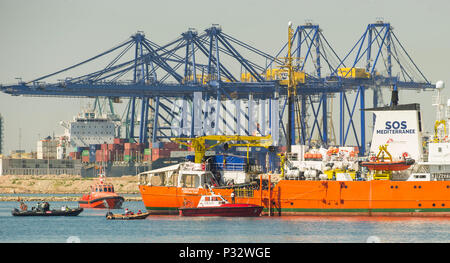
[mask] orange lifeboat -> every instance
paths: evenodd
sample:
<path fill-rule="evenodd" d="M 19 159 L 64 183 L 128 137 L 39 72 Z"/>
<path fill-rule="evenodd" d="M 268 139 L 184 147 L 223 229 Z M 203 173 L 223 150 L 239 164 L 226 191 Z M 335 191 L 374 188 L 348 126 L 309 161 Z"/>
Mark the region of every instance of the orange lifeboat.
<path fill-rule="evenodd" d="M 91 188 L 91 192 L 87 194 L 84 194 L 78 202 L 80 207 L 85 208 L 101 208 L 116 209 L 120 209 L 124 201 L 124 198 L 116 193 L 115 193 L 113 184 L 105 182 L 104 178 L 104 174 L 100 174 L 97 181 Z"/>
<path fill-rule="evenodd" d="M 387 150 L 387 144 L 379 147 L 380 150 L 377 156 L 373 156 L 370 161 L 361 162 L 360 166 L 366 167 L 370 170 L 383 171 L 400 171 L 405 170 L 415 163 L 414 159 L 409 158 L 409 155 L 405 152 L 402 156 L 402 160 L 393 161 L 391 154 Z"/>
<path fill-rule="evenodd" d="M 316 161 L 317 160 L 321 160 L 322 158 L 322 154 L 318 153 L 310 153 L 308 152 L 304 154 L 304 159 L 307 160 L 312 160 Z"/>
<path fill-rule="evenodd" d="M 361 166 L 366 167 L 370 170 L 383 171 L 400 171 L 408 169 L 409 167 L 415 163 L 415 160 L 411 158 L 399 161 L 390 161 L 382 162 L 384 161 L 361 162 Z"/>

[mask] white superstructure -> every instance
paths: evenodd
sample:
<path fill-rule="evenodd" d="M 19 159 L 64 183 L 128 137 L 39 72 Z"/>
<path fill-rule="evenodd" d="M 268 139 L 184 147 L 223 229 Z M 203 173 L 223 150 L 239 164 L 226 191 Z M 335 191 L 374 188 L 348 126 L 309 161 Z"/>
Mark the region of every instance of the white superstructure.
<path fill-rule="evenodd" d="M 436 120 L 434 128 L 434 133 L 432 137 L 430 136 L 428 143 L 428 160 L 423 162 L 419 162 L 418 172 L 429 177 L 432 180 L 450 180 L 450 145 L 448 124 L 450 123 L 450 100 L 448 100 L 446 104 L 442 103 L 441 96 L 441 91 L 444 87 L 444 83 L 441 81 L 436 82 L 437 94 L 433 99 L 433 106 L 436 106 L 437 110 L 436 115 Z"/>
<path fill-rule="evenodd" d="M 423 156 L 422 147 L 422 131 L 420 113 L 420 108 L 419 104 L 409 104 L 405 105 L 399 105 L 394 108 L 388 107 L 382 107 L 365 111 L 372 112 L 376 115 L 376 121 L 371 144 L 370 153 L 374 154 L 378 153 L 380 145 L 389 145 L 389 151 L 393 158 L 399 158 L 405 154 L 409 155 L 413 159 L 417 161 L 421 161 Z"/>
<path fill-rule="evenodd" d="M 148 171 L 138 174 L 139 184 L 141 185 L 156 186 L 183 187 L 182 193 L 190 193 L 190 191 L 199 191 L 192 188 L 204 188 L 208 189 L 215 184 L 217 184 L 213 173 L 205 168 L 204 164 L 189 162 L 185 162 L 183 163 Z"/>
<path fill-rule="evenodd" d="M 61 124 L 65 129 L 65 136 L 67 136 L 71 147 L 87 147 L 92 144 L 113 143 L 115 135 L 115 123 L 111 120 L 104 116 L 97 116 L 96 112 L 89 111 L 85 111 L 74 117 L 73 121 L 67 122 L 62 122 Z"/>

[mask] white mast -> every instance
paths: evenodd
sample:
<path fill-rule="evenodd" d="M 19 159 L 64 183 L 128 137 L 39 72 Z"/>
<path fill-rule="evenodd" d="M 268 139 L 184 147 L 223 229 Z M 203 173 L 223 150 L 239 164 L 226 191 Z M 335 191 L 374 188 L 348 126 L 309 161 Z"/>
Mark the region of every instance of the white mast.
<path fill-rule="evenodd" d="M 442 90 L 445 86 L 444 82 L 440 80 L 436 82 L 436 85 L 437 95 L 434 100 L 433 106 L 436 106 L 436 113 L 435 134 L 435 140 L 440 140 L 446 136 L 448 136 L 448 132 L 446 127 L 448 122 L 446 120 L 448 116 L 447 115 L 447 109 L 444 113 L 443 111 L 445 106 L 446 105 L 442 103 L 441 96 L 441 92 Z"/>

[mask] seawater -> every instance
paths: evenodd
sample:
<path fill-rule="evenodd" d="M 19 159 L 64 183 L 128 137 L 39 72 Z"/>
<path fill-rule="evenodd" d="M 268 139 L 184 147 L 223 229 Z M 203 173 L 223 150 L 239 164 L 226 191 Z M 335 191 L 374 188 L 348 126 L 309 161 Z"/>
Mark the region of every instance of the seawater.
<path fill-rule="evenodd" d="M 13 217 L 10 212 L 14 207 L 18 207 L 18 202 L 0 202 L 0 243 L 63 243 L 70 242 L 93 243 L 225 243 L 347 243 L 383 242 L 388 243 L 437 243 L 450 241 L 450 218 L 349 217 L 265 217 L 249 218 L 214 218 L 200 217 L 196 218 L 173 216 L 151 216 L 144 220 L 117 221 L 113 220 L 106 220 L 105 216 L 107 211 L 98 209 L 86 209 L 77 217 Z M 142 202 L 133 201 L 124 203 L 123 207 L 135 211 L 139 209 L 146 211 Z M 77 202 L 49 202 L 54 210 L 64 205 L 71 207 L 78 207 Z M 29 208 L 37 204 L 33 202 L 26 202 Z M 120 213 L 124 210 L 111 210 L 115 213 Z"/>

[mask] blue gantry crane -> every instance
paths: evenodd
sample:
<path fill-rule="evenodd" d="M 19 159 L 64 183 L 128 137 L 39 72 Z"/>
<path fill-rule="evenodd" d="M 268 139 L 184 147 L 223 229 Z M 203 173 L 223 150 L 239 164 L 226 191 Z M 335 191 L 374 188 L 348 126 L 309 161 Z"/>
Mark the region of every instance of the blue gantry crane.
<path fill-rule="evenodd" d="M 356 94 L 352 105 L 347 95 L 348 90 L 344 89 L 339 93 L 339 107 L 340 111 L 339 122 L 339 127 L 340 135 L 339 144 L 346 145 L 351 127 L 355 140 L 360 149 L 361 154 L 365 154 L 366 140 L 366 119 L 364 110 L 359 112 L 360 128 L 358 133 L 354 123 L 354 120 L 357 110 L 366 108 L 365 94 L 367 89 L 372 89 L 373 93 L 372 107 L 379 107 L 383 88 L 387 88 L 395 91 L 399 89 L 406 90 L 433 90 L 436 86 L 427 79 L 406 50 L 395 34 L 391 25 L 382 21 L 377 21 L 377 23 L 369 24 L 363 34 L 346 55 L 338 66 L 329 77 L 330 80 L 337 79 L 343 85 L 352 87 Z M 359 101 L 359 108 L 356 106 Z"/>
<path fill-rule="evenodd" d="M 318 137 L 321 143 L 328 144 L 330 141 L 333 129 L 328 104 L 334 93 L 341 91 L 344 87 L 335 83 L 329 82 L 323 77 L 332 74 L 341 61 L 339 57 L 323 34 L 318 24 L 307 23 L 297 27 L 291 39 L 291 55 L 296 63 L 295 71 L 305 75 L 305 79 L 296 83 L 298 89 L 294 107 L 289 110 L 297 113 L 290 117 L 296 119 L 291 121 L 290 132 L 298 135 L 291 138 L 291 144 L 310 144 L 314 137 Z M 277 56 L 286 51 L 287 42 L 278 53 Z M 307 92 L 312 88 L 318 91 L 314 93 Z M 286 102 L 283 107 L 283 112 L 286 106 Z"/>
<path fill-rule="evenodd" d="M 374 90 L 373 105 L 378 105 L 382 88 L 425 90 L 434 88 L 418 68 L 395 35 L 389 23 L 379 22 L 369 25 L 363 35 L 344 57 L 340 58 L 323 35 L 319 26 L 309 23 L 296 27 L 289 39 L 275 57 L 225 33 L 218 24 L 200 32 L 192 28 L 182 33 L 174 40 L 163 45 L 159 45 L 148 39 L 143 32 L 138 32 L 122 43 L 82 62 L 27 82 L 22 81 L 15 85 L 1 86 L 1 91 L 13 95 L 106 98 L 113 102 L 123 98 L 130 98 L 122 119 L 125 126 L 125 137 L 143 143 L 150 142 L 155 143 L 170 137 L 192 137 L 211 134 L 272 135 L 275 144 L 309 144 L 315 140 L 324 145 L 330 144 L 330 132 L 334 124 L 331 119 L 339 119 L 339 145 L 347 145 L 350 128 L 362 155 L 365 150 L 365 113 L 360 114 L 360 135 L 355 125 L 357 109 L 366 108 L 365 97 L 366 88 Z M 103 60 L 103 67 L 72 77 L 71 72 L 92 64 L 98 65 Z M 295 102 L 288 108 L 288 72 L 295 81 L 292 92 Z M 328 103 L 338 94 L 340 112 L 334 112 Z M 349 103 L 348 92 L 356 92 L 356 98 Z M 290 72 L 286 67 L 287 58 L 294 62 Z M 286 57 L 280 58 L 280 54 L 286 54 L 286 46 L 292 47 Z M 287 127 L 283 121 L 288 114 L 291 121 Z M 57 81 L 51 79 L 64 74 L 65 79 Z M 385 66 L 386 70 L 380 70 L 381 66 Z M 292 134 L 288 142 L 288 133 Z"/>
<path fill-rule="evenodd" d="M 361 156 L 365 154 L 366 142 L 366 121 L 365 112 L 359 110 L 366 108 L 366 90 L 370 88 L 373 92 L 372 107 L 379 107 L 383 89 L 424 90 L 433 90 L 435 86 L 424 75 L 394 33 L 391 25 L 380 20 L 375 23 L 369 24 L 363 34 L 344 57 L 340 58 L 323 34 L 318 24 L 307 23 L 297 27 L 291 39 L 292 45 L 297 47 L 291 49 L 291 56 L 298 61 L 295 71 L 305 74 L 305 80 L 296 83 L 297 89 L 296 103 L 290 112 L 297 112 L 290 117 L 297 120 L 291 122 L 290 132 L 298 136 L 291 136 L 291 143 L 309 144 L 314 140 L 323 145 L 335 144 L 346 146 L 352 133 L 354 142 L 359 148 Z M 339 141 L 334 143 L 331 137 L 334 128 L 333 119 L 338 120 L 339 132 Z M 333 102 L 335 95 L 339 95 L 339 111 L 334 110 L 327 102 Z M 308 94 L 308 87 L 315 87 L 319 92 Z M 286 43 L 280 51 L 277 56 L 284 52 L 289 43 Z M 359 129 L 355 123 L 359 116 Z M 348 93 L 356 93 L 353 99 Z M 286 100 L 282 109 L 288 104 Z"/>
<path fill-rule="evenodd" d="M 174 136 L 173 120 L 180 114 L 188 118 L 180 118 L 181 135 L 194 136 L 207 132 L 201 127 L 195 127 L 196 121 L 206 114 L 208 118 L 213 118 L 209 124 L 212 128 L 212 132 L 219 133 L 219 121 L 226 122 L 220 118 L 221 111 L 226 109 L 222 103 L 223 98 L 236 101 L 237 106 L 242 99 L 254 101 L 261 98 L 270 99 L 275 90 L 280 90 L 276 81 L 266 81 L 257 73 L 264 67 L 241 55 L 240 48 L 266 60 L 277 61 L 273 57 L 224 33 L 219 26 L 216 25 L 199 34 L 194 30 L 189 30 L 170 43 L 160 46 L 147 39 L 143 33 L 139 32 L 126 41 L 98 55 L 77 64 L 27 82 L 21 82 L 17 85 L 2 86 L 2 91 L 13 95 L 83 97 L 107 97 L 114 100 L 121 97 L 130 98 L 124 123 L 127 123 L 126 137 L 144 142 L 148 139 L 148 127 L 151 126 L 151 140 L 155 142 L 160 139 Z M 70 74 L 71 70 L 80 68 L 90 63 L 96 62 L 108 55 L 115 55 L 101 69 L 76 77 L 68 77 L 55 83 L 45 83 L 44 81 L 61 74 Z M 240 82 L 239 72 L 234 72 L 222 61 L 227 59 L 237 62 L 238 66 L 249 72 L 258 81 L 252 82 Z M 254 115 L 247 112 L 236 111 L 251 124 L 242 130 L 246 134 L 251 134 Z M 210 109 L 201 109 L 202 101 L 209 101 Z M 140 120 L 137 120 L 137 106 L 139 100 L 141 107 Z M 237 126 L 243 123 L 240 117 L 232 117 Z M 175 100 L 180 98 L 186 101 L 182 106 L 176 104 Z M 139 135 L 135 135 L 135 128 L 139 128 Z M 149 108 L 154 117 L 149 119 Z M 134 51 L 134 55 L 128 55 Z"/>

